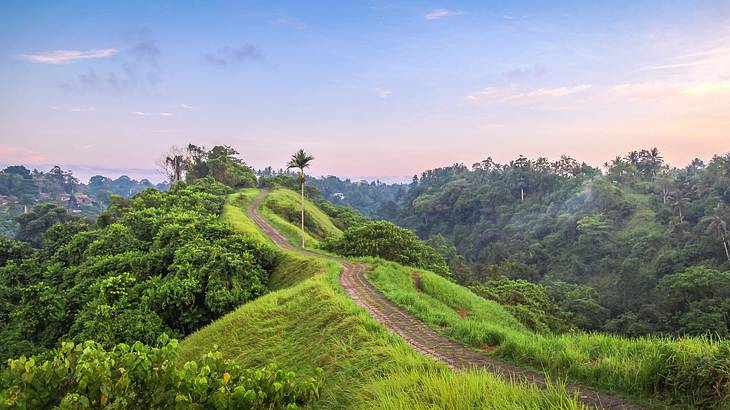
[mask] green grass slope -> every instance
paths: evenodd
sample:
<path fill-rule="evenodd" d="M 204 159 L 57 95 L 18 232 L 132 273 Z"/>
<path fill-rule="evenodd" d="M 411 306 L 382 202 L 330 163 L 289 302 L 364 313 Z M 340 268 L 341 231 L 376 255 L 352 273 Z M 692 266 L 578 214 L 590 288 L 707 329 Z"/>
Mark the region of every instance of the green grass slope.
<path fill-rule="evenodd" d="M 268 193 L 260 212 L 284 235 L 294 244 L 301 244 L 300 220 L 301 216 L 301 201 L 300 194 L 285 188 L 277 188 Z M 329 236 L 341 235 L 342 231 L 334 225 L 330 217 L 305 197 L 305 246 L 311 248 L 316 247 L 321 240 Z"/>
<path fill-rule="evenodd" d="M 262 242 L 273 244 L 267 236 L 260 231 L 253 221 L 248 218 L 245 213 L 246 208 L 256 196 L 260 195 L 260 190 L 256 188 L 247 188 L 239 191 L 228 196 L 224 205 L 221 217 L 223 221 L 229 223 L 236 231 L 250 236 Z"/>
<path fill-rule="evenodd" d="M 376 259 L 366 259 L 374 268 L 366 274 L 373 284 L 392 301 L 440 332 L 465 344 L 515 363 L 540 370 L 544 369 L 556 377 L 565 378 L 618 394 L 651 402 L 659 398 L 678 405 L 730 409 L 730 341 L 705 338 L 642 338 L 634 339 L 599 333 L 585 333 L 553 335 L 533 333 L 520 324 L 499 305 L 474 295 L 471 291 L 435 274 Z M 413 274 L 416 270 L 420 272 L 420 290 L 414 285 Z"/>
<path fill-rule="evenodd" d="M 262 366 L 272 361 L 301 375 L 311 375 L 315 367 L 324 369 L 324 383 L 319 401 L 312 405 L 317 408 L 385 408 L 398 409 L 446 407 L 455 408 L 581 408 L 575 400 L 558 387 L 548 391 L 520 385 L 512 385 L 483 372 L 452 373 L 442 364 L 426 358 L 415 352 L 404 342 L 384 329 L 345 295 L 338 284 L 339 266 L 333 263 L 285 253 L 284 266 L 306 269 L 293 274 L 285 269 L 279 270 L 276 275 L 296 276 L 300 280 L 295 286 L 275 291 L 244 306 L 182 340 L 180 360 L 184 362 L 218 346 L 225 357 L 243 366 Z M 458 399 L 449 404 L 445 402 L 450 396 Z M 289 280 L 273 279 L 278 284 Z"/>
<path fill-rule="evenodd" d="M 408 409 L 444 408 L 465 409 L 475 408 L 574 409 L 582 407 L 559 386 L 545 391 L 527 386 L 510 384 L 484 372 L 453 373 L 443 365 L 417 353 L 401 339 L 386 330 L 352 302 L 339 285 L 339 264 L 321 259 L 283 251 L 271 279 L 272 292 L 243 306 L 181 341 L 180 362 L 196 357 L 217 345 L 225 357 L 243 366 L 262 366 L 272 361 L 301 375 L 312 375 L 315 367 L 324 369 L 324 382 L 319 400 L 311 405 L 315 408 Z M 240 226 L 246 226 L 251 222 L 244 216 Z"/>

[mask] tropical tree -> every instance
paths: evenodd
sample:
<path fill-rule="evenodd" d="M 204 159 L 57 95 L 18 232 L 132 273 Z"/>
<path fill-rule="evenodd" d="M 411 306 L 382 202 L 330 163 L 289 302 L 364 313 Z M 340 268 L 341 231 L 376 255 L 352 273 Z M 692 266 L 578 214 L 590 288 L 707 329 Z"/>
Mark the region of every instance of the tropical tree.
<path fill-rule="evenodd" d="M 722 242 L 728 261 L 730 261 L 730 239 L 728 239 L 728 225 L 724 218 L 724 211 L 726 207 L 719 203 L 713 210 L 712 214 L 702 219 L 702 222 L 707 223 L 707 228 L 706 232 L 709 234 L 716 231 L 718 237 Z"/>
<path fill-rule="evenodd" d="M 635 151 L 631 151 L 623 158 L 632 165 L 637 166 L 639 162 L 640 158 L 639 152 L 634 150 Z"/>
<path fill-rule="evenodd" d="M 294 168 L 299 169 L 300 173 L 299 176 L 299 180 L 301 188 L 301 224 L 302 244 L 302 248 L 304 248 L 305 242 L 304 219 L 304 192 L 305 174 L 304 170 L 309 167 L 310 163 L 314 160 L 313 156 L 306 153 L 303 149 L 299 149 L 295 154 L 293 154 L 290 160 L 287 164 L 287 170 Z"/>
<path fill-rule="evenodd" d="M 165 159 L 165 164 L 169 167 L 170 173 L 170 182 L 173 183 L 181 180 L 184 167 L 184 159 L 182 155 L 175 155 L 171 156 L 167 156 Z"/>
<path fill-rule="evenodd" d="M 672 208 L 676 209 L 678 211 L 679 223 L 684 222 L 684 214 L 687 207 L 691 199 L 687 197 L 680 192 L 676 192 L 670 197 L 674 200 L 671 204 Z"/>

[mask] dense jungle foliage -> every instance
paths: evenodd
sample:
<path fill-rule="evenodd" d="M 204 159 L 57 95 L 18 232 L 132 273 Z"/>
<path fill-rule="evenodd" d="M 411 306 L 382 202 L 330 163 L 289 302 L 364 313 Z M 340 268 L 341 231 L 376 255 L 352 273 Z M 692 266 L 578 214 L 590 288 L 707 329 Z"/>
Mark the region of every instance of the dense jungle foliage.
<path fill-rule="evenodd" d="M 179 182 L 167 192 L 147 190 L 130 199 L 117 198 L 94 224 L 79 219 L 63 220 L 49 228 L 45 223 L 37 225 L 47 229 L 42 234 L 40 247 L 34 248 L 23 242 L 2 240 L 0 257 L 0 355 L 1 359 L 42 352 L 56 346 L 59 340 L 81 342 L 92 339 L 109 348 L 117 343 L 140 341 L 152 344 L 162 332 L 176 337 L 186 335 L 246 302 L 267 292 L 268 277 L 275 262 L 276 252 L 267 245 L 235 232 L 219 219 L 229 187 L 205 177 L 190 184 Z M 26 215 L 42 218 L 48 214 L 34 210 Z M 65 210 L 53 209 L 57 214 Z"/>
<path fill-rule="evenodd" d="M 497 164 L 490 158 L 469 168 L 460 164 L 428 171 L 415 178 L 399 202 L 382 203 L 379 215 L 412 229 L 422 238 L 440 236 L 441 249 L 457 279 L 464 284 L 489 286 L 491 279 L 500 276 L 543 284 L 546 293 L 574 322 L 585 329 L 604 330 L 632 335 L 656 333 L 730 335 L 730 329 L 730 181 L 730 155 L 716 156 L 706 164 L 697 159 L 684 168 L 673 168 L 665 164 L 658 149 L 632 151 L 605 164 L 605 172 L 565 156 L 557 161 L 521 157 L 507 164 Z"/>

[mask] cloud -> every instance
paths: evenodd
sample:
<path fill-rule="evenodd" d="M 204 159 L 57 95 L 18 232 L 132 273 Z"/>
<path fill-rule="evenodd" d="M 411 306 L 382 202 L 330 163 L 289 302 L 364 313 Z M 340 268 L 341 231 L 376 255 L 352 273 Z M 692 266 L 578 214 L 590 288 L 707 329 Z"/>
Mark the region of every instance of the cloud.
<path fill-rule="evenodd" d="M 189 109 L 193 109 L 193 107 L 189 105 L 185 104 L 180 104 L 179 106 L 182 108 Z"/>
<path fill-rule="evenodd" d="M 148 28 L 144 27 L 135 27 L 122 32 L 121 37 L 126 46 L 119 51 L 112 59 L 113 67 L 110 71 L 103 72 L 91 67 L 71 80 L 58 82 L 59 88 L 84 94 L 90 92 L 110 92 L 115 93 L 146 89 L 157 84 L 160 80 L 161 71 L 159 61 L 161 50 Z"/>
<path fill-rule="evenodd" d="M 449 16 L 453 16 L 462 14 L 461 12 L 449 10 L 440 8 L 430 11 L 423 17 L 427 20 L 438 20 Z"/>
<path fill-rule="evenodd" d="M 674 70 L 686 68 L 719 67 L 727 67 L 730 62 L 730 46 L 723 45 L 689 53 L 677 56 L 669 62 L 662 64 L 646 66 L 639 69 L 645 71 Z"/>
<path fill-rule="evenodd" d="M 523 80 L 533 78 L 538 78 L 543 76 L 548 72 L 545 66 L 539 65 L 530 66 L 518 67 L 501 73 L 500 76 L 509 80 Z"/>
<path fill-rule="evenodd" d="M 730 95 L 730 81 L 721 81 L 717 82 L 687 83 L 666 83 L 662 82 L 642 83 L 623 84 L 612 87 L 607 91 L 610 97 L 639 101 L 654 100 L 687 97 L 701 97 L 712 95 L 726 94 Z"/>
<path fill-rule="evenodd" d="M 103 58 L 112 56 L 118 53 L 118 50 L 114 48 L 106 48 L 104 49 L 95 49 L 86 51 L 72 50 L 56 50 L 48 52 L 35 54 L 21 54 L 18 58 L 36 63 L 47 64 L 65 64 L 83 60 Z"/>
<path fill-rule="evenodd" d="M 166 117 L 170 117 L 174 116 L 174 113 L 168 112 L 150 113 L 139 111 L 134 111 L 130 112 L 131 115 L 140 116 L 155 116 Z"/>
<path fill-rule="evenodd" d="M 57 106 L 51 106 L 50 109 L 56 111 L 63 111 L 76 113 L 83 112 L 91 112 L 95 111 L 95 107 L 92 106 L 86 107 L 62 108 Z"/>
<path fill-rule="evenodd" d="M 0 145 L 0 163 L 13 164 L 39 164 L 44 163 L 48 159 L 45 155 L 31 149 L 20 146 Z"/>
<path fill-rule="evenodd" d="M 282 14 L 281 16 L 271 21 L 274 24 L 293 28 L 297 30 L 304 30 L 308 27 L 303 22 L 297 19 L 293 18 L 286 14 Z"/>
<path fill-rule="evenodd" d="M 377 96 L 383 99 L 385 99 L 389 97 L 392 93 L 392 91 L 381 87 L 378 87 L 373 90 Z"/>
<path fill-rule="evenodd" d="M 592 85 L 586 84 L 581 85 L 546 88 L 540 88 L 532 90 L 520 90 L 509 87 L 489 87 L 466 96 L 467 100 L 474 103 L 506 103 L 516 105 L 542 101 L 564 97 L 575 94 L 582 93 L 592 88 Z"/>
<path fill-rule="evenodd" d="M 250 44 L 246 44 L 236 48 L 228 47 L 223 47 L 212 53 L 208 53 L 204 55 L 204 61 L 214 66 L 221 67 L 227 67 L 248 61 L 260 61 L 264 59 L 263 53 L 256 47 Z"/>

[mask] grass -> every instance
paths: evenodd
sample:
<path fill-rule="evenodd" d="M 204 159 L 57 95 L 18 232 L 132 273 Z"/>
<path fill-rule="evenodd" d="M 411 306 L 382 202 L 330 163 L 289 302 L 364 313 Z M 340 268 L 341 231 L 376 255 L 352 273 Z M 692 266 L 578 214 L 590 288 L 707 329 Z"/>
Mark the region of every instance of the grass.
<path fill-rule="evenodd" d="M 301 199 L 299 193 L 283 188 L 277 188 L 270 192 L 265 200 L 261 211 L 264 216 L 270 220 L 275 227 L 293 243 L 301 243 L 301 233 L 299 225 L 301 220 Z M 335 226 L 330 217 L 305 197 L 304 207 L 305 213 L 305 243 L 307 247 L 315 247 L 323 239 L 329 236 L 338 236 L 342 234 L 341 230 Z"/>
<path fill-rule="evenodd" d="M 223 210 L 220 218 L 225 222 L 229 223 L 236 231 L 250 236 L 259 241 L 271 244 L 273 243 L 267 236 L 263 234 L 254 222 L 249 219 L 245 213 L 246 208 L 256 196 L 260 195 L 260 190 L 255 188 L 248 188 L 229 195 L 226 199 Z"/>
<path fill-rule="evenodd" d="M 452 403 L 449 408 L 474 408 L 474 400 L 490 397 L 496 408 L 541 408 L 523 407 L 525 403 L 561 402 L 567 410 L 580 408 L 577 401 L 558 387 L 545 391 L 527 386 L 510 384 L 484 373 L 452 373 L 443 364 L 428 359 L 412 350 L 404 341 L 388 332 L 361 309 L 355 306 L 338 285 L 339 266 L 333 262 L 284 253 L 281 268 L 276 270 L 272 283 L 297 282 L 294 286 L 278 290 L 249 303 L 184 339 L 181 344 L 180 361 L 184 362 L 212 349 L 217 345 L 224 356 L 243 366 L 260 366 L 274 362 L 301 375 L 311 375 L 316 367 L 324 369 L 324 384 L 319 401 L 312 405 L 316 408 L 413 408 L 411 404 L 419 404 L 414 408 L 433 408 L 435 400 L 453 395 L 452 387 L 456 385 L 469 392 L 470 399 Z M 414 386 L 409 386 L 415 379 L 429 383 L 429 390 L 422 393 Z M 289 268 L 302 268 L 302 272 L 290 272 Z"/>
<path fill-rule="evenodd" d="M 555 386 L 545 392 L 532 387 L 527 389 L 504 383 L 500 378 L 482 370 L 457 373 L 441 369 L 434 371 L 405 371 L 378 382 L 372 383 L 366 392 L 370 397 L 368 401 L 369 408 L 406 410 L 417 409 L 492 409 L 497 410 L 513 408 L 538 410 L 547 409 L 571 409 L 580 408 L 561 386 Z"/>
<path fill-rule="evenodd" d="M 433 273 L 421 271 L 421 290 L 417 290 L 412 279 L 412 273 L 415 269 L 376 259 L 366 259 L 375 267 L 367 276 L 390 300 L 443 334 L 477 349 L 483 349 L 488 345 L 492 355 L 523 366 L 544 370 L 555 377 L 565 378 L 614 393 L 656 403 L 657 398 L 667 403 L 683 406 L 730 408 L 730 341 L 705 338 L 630 338 L 598 333 L 584 333 L 555 335 L 537 334 L 526 329 L 494 302 L 479 298 L 468 290 Z M 466 319 L 457 313 L 462 308 L 461 314 L 466 313 Z"/>
<path fill-rule="evenodd" d="M 340 266 L 334 262 L 283 251 L 271 279 L 272 292 L 239 308 L 181 341 L 180 362 L 184 362 L 218 347 L 225 357 L 243 366 L 261 366 L 274 362 L 301 375 L 312 375 L 315 367 L 324 369 L 324 383 L 319 400 L 310 406 L 314 408 L 349 408 L 370 409 L 374 408 L 411 409 L 439 408 L 468 409 L 477 407 L 494 408 L 554 408 L 577 409 L 582 407 L 558 385 L 546 391 L 519 384 L 511 384 L 482 372 L 453 373 L 443 365 L 417 353 L 401 339 L 389 332 L 353 303 L 339 285 Z M 247 226 L 250 221 L 244 221 L 234 226 Z"/>

